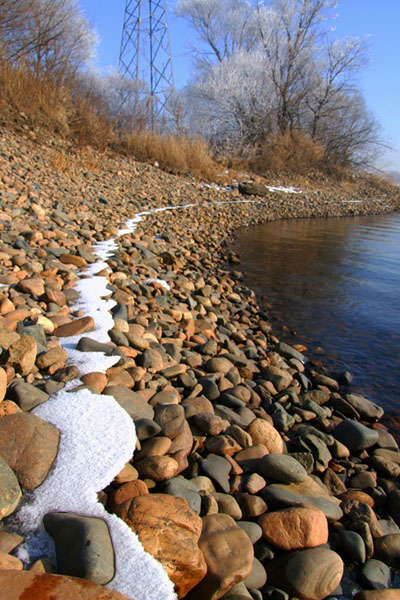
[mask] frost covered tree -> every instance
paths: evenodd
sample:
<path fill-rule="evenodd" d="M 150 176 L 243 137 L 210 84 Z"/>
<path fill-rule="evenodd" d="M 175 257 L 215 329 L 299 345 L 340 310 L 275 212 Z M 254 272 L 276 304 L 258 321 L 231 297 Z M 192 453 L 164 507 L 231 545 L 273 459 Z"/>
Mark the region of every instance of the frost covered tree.
<path fill-rule="evenodd" d="M 255 47 L 257 42 L 257 31 L 256 16 L 250 2 L 243 0 L 178 0 L 176 4 L 176 14 L 187 21 L 198 36 L 198 43 L 192 47 L 196 65 L 199 70 L 204 71 L 217 62 L 221 62 L 230 57 L 236 52 L 244 50 L 249 51 Z"/>
<path fill-rule="evenodd" d="M 202 133 L 217 146 L 225 144 L 242 150 L 252 144 L 256 147 L 262 145 L 267 136 L 286 135 L 301 133 L 325 148 L 327 160 L 341 156 L 357 162 L 362 154 L 361 147 L 365 148 L 378 139 L 378 128 L 357 91 L 356 75 L 367 62 L 367 41 L 359 38 L 335 39 L 332 26 L 337 0 L 264 0 L 249 2 L 242 0 L 177 0 L 177 11 L 197 33 L 199 43 L 196 50 L 197 77 L 188 90 L 190 120 L 189 127 L 197 133 Z"/>

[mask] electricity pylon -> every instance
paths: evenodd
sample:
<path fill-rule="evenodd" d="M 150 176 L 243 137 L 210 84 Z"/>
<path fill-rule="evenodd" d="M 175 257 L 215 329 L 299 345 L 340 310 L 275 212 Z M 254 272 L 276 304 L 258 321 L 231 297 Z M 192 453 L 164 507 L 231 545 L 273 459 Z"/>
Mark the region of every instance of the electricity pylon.
<path fill-rule="evenodd" d="M 126 4 L 119 60 L 119 73 L 131 77 L 136 83 L 135 104 L 138 109 L 140 100 L 147 101 L 151 129 L 154 130 L 155 126 L 165 109 L 169 92 L 173 86 L 173 77 L 172 62 L 166 10 L 166 0 L 127 0 Z"/>

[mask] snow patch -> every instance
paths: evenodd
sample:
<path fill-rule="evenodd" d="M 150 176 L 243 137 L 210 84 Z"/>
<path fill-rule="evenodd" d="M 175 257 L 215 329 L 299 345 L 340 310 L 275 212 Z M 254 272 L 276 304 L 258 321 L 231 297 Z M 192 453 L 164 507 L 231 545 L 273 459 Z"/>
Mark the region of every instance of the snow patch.
<path fill-rule="evenodd" d="M 89 390 L 70 391 L 82 382 L 76 378 L 45 403 L 35 408 L 32 413 L 52 424 L 60 430 L 60 441 L 57 457 L 46 480 L 32 493 L 24 495 L 21 505 L 15 516 L 18 530 L 25 534 L 25 541 L 18 549 L 18 556 L 28 564 L 40 557 L 47 556 L 55 561 L 54 543 L 43 528 L 42 519 L 46 513 L 54 511 L 72 512 L 104 519 L 108 524 L 115 552 L 115 576 L 107 587 L 118 591 L 135 600 L 176 600 L 172 583 L 158 561 L 145 551 L 137 537 L 125 523 L 117 517 L 106 512 L 103 506 L 97 499 L 97 493 L 109 484 L 133 456 L 136 443 L 136 434 L 133 421 L 112 396 L 92 394 Z M 114 325 L 110 311 L 116 303 L 108 299 L 107 278 L 95 274 L 109 268 L 105 261 L 117 247 L 114 238 L 94 245 L 93 251 L 100 260 L 87 268 L 75 287 L 81 294 L 74 307 L 95 318 L 95 328 L 93 332 L 63 339 L 61 343 L 68 353 L 68 363 L 77 365 L 81 375 L 91 372 L 104 372 L 119 361 L 119 357 L 109 357 L 97 352 L 79 352 L 75 347 L 82 335 L 86 335 L 99 342 L 109 342 L 108 330 Z M 144 215 L 191 206 L 187 205 L 144 211 L 128 221 L 126 229 L 119 230 L 118 236 L 133 232 L 136 225 Z M 168 284 L 161 280 L 156 280 L 168 289 Z"/>

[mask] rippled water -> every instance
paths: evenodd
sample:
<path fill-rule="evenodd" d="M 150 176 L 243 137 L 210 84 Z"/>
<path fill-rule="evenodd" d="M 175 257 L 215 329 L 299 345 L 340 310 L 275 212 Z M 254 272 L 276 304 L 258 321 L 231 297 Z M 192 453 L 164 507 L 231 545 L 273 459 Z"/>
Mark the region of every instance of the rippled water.
<path fill-rule="evenodd" d="M 400 413 L 400 213 L 382 216 L 322 219 L 306 219 L 268 223 L 242 230 L 234 248 L 241 256 L 242 262 L 240 267 L 248 284 L 272 306 L 270 314 L 296 333 L 296 337 L 281 332 L 277 323 L 275 330 L 278 336 L 292 342 L 303 343 L 309 348 L 307 355 L 318 356 L 325 365 L 335 371 L 349 370 L 354 376 L 353 389 L 363 393 L 383 406 L 387 412 Z M 317 347 L 322 347 L 324 354 L 319 357 Z"/>

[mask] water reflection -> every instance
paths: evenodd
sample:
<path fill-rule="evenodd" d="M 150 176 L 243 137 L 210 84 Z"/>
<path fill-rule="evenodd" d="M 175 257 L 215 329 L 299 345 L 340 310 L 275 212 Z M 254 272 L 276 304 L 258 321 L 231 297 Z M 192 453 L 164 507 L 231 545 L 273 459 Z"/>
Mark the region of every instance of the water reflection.
<path fill-rule="evenodd" d="M 268 223 L 243 230 L 234 248 L 242 257 L 241 268 L 249 285 L 273 307 L 273 311 L 290 329 L 298 331 L 299 341 L 307 343 L 310 347 L 321 346 L 326 350 L 328 366 L 337 370 L 347 368 L 355 374 L 355 388 L 373 397 L 387 409 L 394 410 L 399 407 L 400 361 L 400 214 L 383 216 L 331 219 L 308 219 Z"/>

